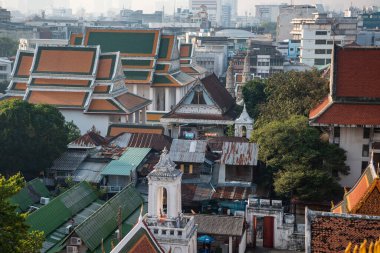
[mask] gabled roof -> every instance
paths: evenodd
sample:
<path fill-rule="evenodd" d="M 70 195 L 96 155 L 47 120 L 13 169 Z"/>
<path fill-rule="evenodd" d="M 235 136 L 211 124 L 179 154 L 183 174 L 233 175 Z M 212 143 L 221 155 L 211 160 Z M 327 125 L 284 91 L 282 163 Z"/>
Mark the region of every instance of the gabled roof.
<path fill-rule="evenodd" d="M 213 74 L 201 79 L 201 82 L 204 86 L 213 99 L 218 105 L 225 112 L 232 108 L 235 104 L 235 100 L 233 98 L 221 83 L 215 74 Z"/>
<path fill-rule="evenodd" d="M 22 78 L 27 78 L 29 77 L 32 64 L 34 56 L 34 52 L 24 51 L 19 50 L 17 53 L 15 65 L 12 73 L 13 75 L 13 77 Z"/>
<path fill-rule="evenodd" d="M 138 222 L 128 234 L 122 239 L 120 243 L 115 246 L 111 253 L 119 253 L 123 252 L 134 253 L 163 253 L 165 252 L 160 246 L 147 226 L 140 217 Z"/>
<path fill-rule="evenodd" d="M 221 164 L 232 165 L 257 165 L 258 155 L 258 146 L 254 143 L 232 142 L 224 142 L 223 145 L 222 151 Z"/>
<path fill-rule="evenodd" d="M 378 175 L 375 170 L 374 166 L 370 163 L 352 189 L 345 194 L 342 201 L 331 209 L 333 213 L 349 213 L 353 214 L 374 215 L 380 215 L 380 179 Z"/>
<path fill-rule="evenodd" d="M 122 220 L 124 220 L 129 217 L 132 213 L 142 205 L 143 201 L 140 195 L 136 189 L 131 185 L 129 185 L 105 203 L 98 211 L 94 213 L 82 223 L 73 230 L 82 240 L 85 245 L 93 252 L 101 243 L 102 238 L 106 238 L 117 229 L 117 214 L 120 206 L 121 210 Z"/>
<path fill-rule="evenodd" d="M 378 81 L 380 77 L 380 73 L 378 70 L 380 66 L 380 49 L 376 47 L 359 47 L 355 46 L 345 47 L 334 46 L 334 50 L 330 78 L 330 94 L 318 105 L 310 111 L 309 118 L 311 125 L 344 125 L 348 126 L 365 125 L 380 125 L 380 92 L 378 88 Z"/>
<path fill-rule="evenodd" d="M 81 182 L 60 195 L 49 202 L 47 205 L 43 206 L 29 215 L 28 215 L 25 222 L 29 225 L 31 230 L 36 230 L 43 231 L 46 237 L 48 235 L 68 220 L 74 215 L 83 209 L 97 199 L 97 196 L 92 187 L 86 182 Z"/>
<path fill-rule="evenodd" d="M 88 155 L 88 151 L 78 150 L 68 150 L 53 162 L 53 166 L 49 169 L 51 170 L 58 171 L 75 171 L 85 159 Z"/>
<path fill-rule="evenodd" d="M 94 131 L 90 131 L 83 135 L 78 138 L 70 143 L 68 145 L 69 148 L 92 148 L 106 144 L 106 139 L 102 136 Z"/>
<path fill-rule="evenodd" d="M 197 163 L 201 163 L 205 162 L 206 157 L 207 145 L 207 141 L 203 140 L 191 140 L 177 139 L 173 139 L 169 154 L 170 159 L 174 162 L 182 162 Z"/>
<path fill-rule="evenodd" d="M 121 133 L 110 140 L 110 145 L 113 145 L 121 147 L 125 147 L 146 148 L 150 148 L 156 151 L 160 151 L 165 148 L 170 149 L 172 138 L 168 136 L 162 134 L 144 133 Z"/>
<path fill-rule="evenodd" d="M 194 216 L 195 222 L 198 226 L 197 227 L 197 234 L 205 234 L 225 236 L 242 236 L 244 229 L 244 217 L 238 216 L 213 215 L 212 215 L 200 214 Z"/>
<path fill-rule="evenodd" d="M 32 67 L 32 73 L 35 74 L 43 73 L 56 74 L 92 75 L 96 72 L 95 65 L 99 52 L 99 47 L 74 47 L 70 46 L 64 47 L 45 47 L 41 46 L 37 48 Z"/>
<path fill-rule="evenodd" d="M 23 212 L 24 212 L 28 211 L 29 207 L 34 204 L 40 202 L 40 198 L 43 197 L 49 197 L 50 195 L 49 191 L 48 190 L 44 184 L 42 183 L 40 179 L 36 178 L 26 183 L 25 187 L 21 189 L 18 193 L 14 195 L 10 198 L 10 202 L 14 204 L 18 205 L 18 209 Z"/>

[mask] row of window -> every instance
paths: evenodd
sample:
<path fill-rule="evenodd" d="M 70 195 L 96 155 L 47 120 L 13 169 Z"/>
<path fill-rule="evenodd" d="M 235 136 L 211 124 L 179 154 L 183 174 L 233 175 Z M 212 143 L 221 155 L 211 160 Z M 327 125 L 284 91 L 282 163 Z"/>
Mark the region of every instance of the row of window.
<path fill-rule="evenodd" d="M 315 35 L 327 35 L 327 31 L 317 31 L 316 30 Z"/>
<path fill-rule="evenodd" d="M 315 49 L 315 54 L 331 54 L 332 53 L 332 49 Z"/>
<path fill-rule="evenodd" d="M 341 44 L 341 41 L 339 40 L 334 41 L 332 40 L 315 40 L 315 44 L 322 45 L 327 45 L 325 44 L 329 45 L 336 44 Z"/>
<path fill-rule="evenodd" d="M 363 139 L 369 139 L 370 137 L 370 128 L 363 128 Z M 334 138 L 340 138 L 340 127 L 334 127 Z M 374 128 L 374 133 L 380 133 L 380 128 Z"/>
<path fill-rule="evenodd" d="M 331 59 L 314 59 L 314 65 L 326 65 L 331 63 Z"/>

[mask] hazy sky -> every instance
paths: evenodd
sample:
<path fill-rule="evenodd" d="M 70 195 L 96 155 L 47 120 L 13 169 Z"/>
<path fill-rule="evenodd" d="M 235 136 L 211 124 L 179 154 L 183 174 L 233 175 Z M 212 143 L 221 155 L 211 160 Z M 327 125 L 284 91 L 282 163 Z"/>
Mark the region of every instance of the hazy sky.
<path fill-rule="evenodd" d="M 152 12 L 160 8 L 164 5 L 165 7 L 165 13 L 174 10 L 174 6 L 179 7 L 188 7 L 188 0 L 0 0 L 0 6 L 11 9 L 18 9 L 22 11 L 33 9 L 34 11 L 44 9 L 48 9 L 52 7 L 60 7 L 64 6 L 71 7 L 75 13 L 78 9 L 82 7 L 88 12 L 104 12 L 110 8 L 118 9 L 123 6 L 128 8 L 129 6 L 133 9 L 142 9 L 146 12 Z M 320 3 L 325 5 L 328 4 L 329 9 L 342 10 L 350 6 L 351 2 L 352 2 L 354 6 L 360 7 L 372 5 L 380 5 L 380 0 L 300 0 L 238 0 L 238 9 L 239 15 L 243 15 L 247 12 L 253 12 L 255 4 L 277 4 L 281 3 L 306 4 L 304 3 L 313 4 Z"/>

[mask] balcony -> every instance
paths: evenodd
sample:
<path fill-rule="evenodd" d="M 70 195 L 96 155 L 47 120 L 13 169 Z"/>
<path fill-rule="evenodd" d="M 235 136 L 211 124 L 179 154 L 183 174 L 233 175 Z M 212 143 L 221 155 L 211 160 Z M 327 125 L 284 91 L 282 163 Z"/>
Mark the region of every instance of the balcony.
<path fill-rule="evenodd" d="M 184 216 L 180 218 L 176 219 L 159 219 L 155 217 L 150 217 L 146 216 L 145 221 L 152 232 L 157 239 L 169 239 L 167 240 L 176 239 L 185 239 L 189 237 L 193 232 L 195 225 L 194 217 L 190 216 Z"/>
<path fill-rule="evenodd" d="M 107 193 L 116 193 L 120 192 L 123 188 L 123 186 L 100 186 L 100 188 L 106 190 Z"/>

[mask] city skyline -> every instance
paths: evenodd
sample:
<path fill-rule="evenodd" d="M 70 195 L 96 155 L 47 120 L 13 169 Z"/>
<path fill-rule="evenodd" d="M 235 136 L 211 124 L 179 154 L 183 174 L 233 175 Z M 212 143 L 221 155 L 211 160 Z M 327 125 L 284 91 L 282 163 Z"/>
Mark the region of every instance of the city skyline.
<path fill-rule="evenodd" d="M 79 9 L 83 8 L 89 13 L 105 13 L 109 10 L 115 10 L 123 8 L 130 8 L 135 10 L 140 9 L 147 13 L 150 13 L 159 10 L 165 9 L 165 12 L 169 13 L 177 8 L 188 8 L 188 0 L 157 0 L 153 1 L 121 0 L 42 0 L 32 0 L 34 1 L 22 0 L 15 1 L 13 0 L 2 0 L 0 3 L 2 7 L 12 10 L 18 10 L 22 12 L 38 12 L 42 10 L 48 10 L 54 8 L 60 8 L 65 7 L 73 9 L 73 13 L 76 13 Z M 261 0 L 257 1 L 251 0 L 238 0 L 238 15 L 254 15 L 254 5 L 259 4 L 279 4 L 283 3 L 294 4 L 322 4 L 329 10 L 340 10 L 342 11 L 352 5 L 361 8 L 364 6 L 380 5 L 380 0 L 357 0 L 354 2 L 339 0 L 322 0 L 318 1 L 314 0 L 307 1 L 301 0 L 290 0 L 286 1 L 282 0 Z"/>

